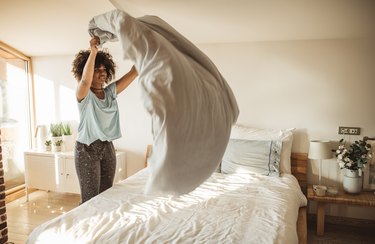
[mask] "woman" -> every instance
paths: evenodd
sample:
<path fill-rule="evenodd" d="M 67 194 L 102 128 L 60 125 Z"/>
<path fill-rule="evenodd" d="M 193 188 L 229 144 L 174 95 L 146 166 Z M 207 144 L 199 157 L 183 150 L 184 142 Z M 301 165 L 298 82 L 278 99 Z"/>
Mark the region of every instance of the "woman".
<path fill-rule="evenodd" d="M 116 66 L 110 54 L 102 51 L 98 51 L 97 45 L 101 43 L 98 37 L 93 37 L 90 41 L 90 50 L 80 51 L 76 56 L 73 62 L 73 67 L 72 71 L 78 83 L 76 94 L 80 116 L 80 121 L 78 129 L 78 134 L 75 151 L 75 163 L 81 191 L 81 204 L 112 186 L 115 173 L 116 163 L 116 153 L 112 141 L 121 137 L 121 133 L 119 123 L 119 112 L 116 97 L 139 75 L 133 65 L 130 71 L 118 80 L 107 85 L 115 75 L 115 70 Z"/>

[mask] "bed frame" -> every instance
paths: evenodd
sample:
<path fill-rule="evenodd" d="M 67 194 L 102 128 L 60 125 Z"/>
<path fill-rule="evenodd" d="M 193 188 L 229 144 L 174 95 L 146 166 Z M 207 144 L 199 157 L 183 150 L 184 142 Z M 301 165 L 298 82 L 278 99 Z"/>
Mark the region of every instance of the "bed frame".
<path fill-rule="evenodd" d="M 306 195 L 307 189 L 307 165 L 308 157 L 306 153 L 292 153 L 291 156 L 291 171 L 292 173 L 297 179 L 301 188 L 302 192 Z M 299 242 L 301 244 L 307 244 L 307 211 L 306 207 L 302 207 L 299 209 L 299 213 L 297 223 L 297 231 Z"/>
<path fill-rule="evenodd" d="M 297 179 L 301 188 L 302 192 L 306 195 L 307 189 L 307 165 L 308 157 L 306 153 L 291 153 L 291 172 Z M 307 216 L 306 207 L 300 207 L 297 222 L 297 232 L 298 236 L 299 244 L 307 244 Z M 151 152 L 151 145 L 147 146 L 145 161 L 144 162 L 144 166 L 147 167 L 147 162 Z"/>

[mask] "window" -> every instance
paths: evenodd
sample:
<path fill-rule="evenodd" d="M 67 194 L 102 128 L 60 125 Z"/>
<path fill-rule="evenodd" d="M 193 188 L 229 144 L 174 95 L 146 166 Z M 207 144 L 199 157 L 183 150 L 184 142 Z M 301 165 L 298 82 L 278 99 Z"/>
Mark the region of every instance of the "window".
<path fill-rule="evenodd" d="M 24 176 L 24 151 L 31 148 L 32 140 L 32 124 L 30 92 L 30 59 L 12 48 L 1 42 L 0 43 L 0 133 L 4 173 L 5 189 L 7 191 L 23 185 L 25 181 Z"/>

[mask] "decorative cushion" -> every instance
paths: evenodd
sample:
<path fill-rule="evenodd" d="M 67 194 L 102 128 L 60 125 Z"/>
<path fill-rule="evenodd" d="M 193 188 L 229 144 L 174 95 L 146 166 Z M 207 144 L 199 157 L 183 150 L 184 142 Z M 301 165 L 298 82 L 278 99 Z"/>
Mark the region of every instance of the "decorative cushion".
<path fill-rule="evenodd" d="M 255 173 L 270 176 L 279 176 L 279 169 L 280 157 L 282 142 L 280 141 L 251 140 L 234 139 L 230 139 L 225 153 L 221 165 L 221 172 L 229 174 L 232 173 Z"/>
<path fill-rule="evenodd" d="M 267 141 L 271 140 L 282 141 L 281 157 L 280 162 L 280 173 L 286 173 L 291 174 L 291 154 L 293 138 L 293 131 L 296 128 L 283 129 L 285 130 L 267 129 L 249 127 L 242 125 L 237 124 L 232 127 L 231 135 L 231 139 L 254 140 L 263 140 Z"/>

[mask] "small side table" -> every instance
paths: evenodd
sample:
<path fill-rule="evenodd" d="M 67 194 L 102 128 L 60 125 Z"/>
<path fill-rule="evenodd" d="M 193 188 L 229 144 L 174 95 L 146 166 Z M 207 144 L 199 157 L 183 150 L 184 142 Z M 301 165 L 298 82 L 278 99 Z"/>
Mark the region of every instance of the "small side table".
<path fill-rule="evenodd" d="M 353 205 L 364 206 L 375 207 L 375 195 L 373 191 L 363 192 L 356 194 L 346 194 L 343 190 L 339 190 L 338 194 L 334 196 L 328 196 L 330 195 L 323 196 L 319 196 L 315 195 L 311 185 L 309 185 L 307 191 L 307 197 L 309 201 L 317 201 L 317 235 L 322 236 L 324 233 L 325 209 L 325 204 L 338 204 Z"/>

